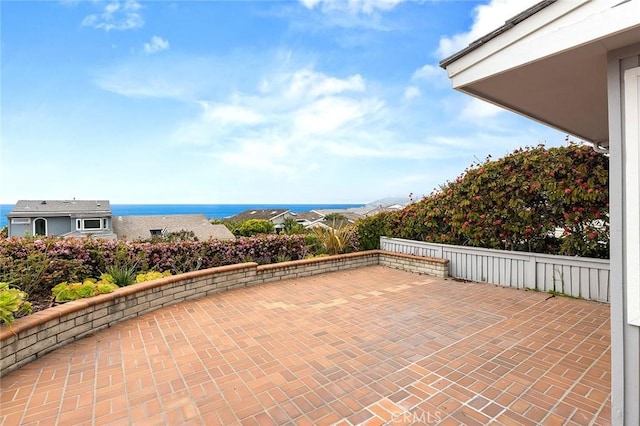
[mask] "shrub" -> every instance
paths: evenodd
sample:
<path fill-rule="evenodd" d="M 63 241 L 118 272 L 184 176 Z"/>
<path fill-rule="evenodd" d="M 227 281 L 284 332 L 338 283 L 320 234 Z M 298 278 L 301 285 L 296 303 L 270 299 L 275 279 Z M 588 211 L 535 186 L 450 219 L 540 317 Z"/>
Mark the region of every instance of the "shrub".
<path fill-rule="evenodd" d="M 0 281 L 7 282 L 10 286 L 18 287 L 29 294 L 49 293 L 54 283 L 62 281 L 72 281 L 86 278 L 91 272 L 91 267 L 87 262 L 88 256 L 81 243 L 76 240 L 67 241 L 55 238 L 10 238 L 2 241 L 0 245 Z"/>
<path fill-rule="evenodd" d="M 547 149 L 543 146 L 520 149 L 499 160 L 475 164 L 453 182 L 443 185 L 441 190 L 433 193 L 419 202 L 409 205 L 394 218 L 391 231 L 397 237 L 441 243 L 566 255 L 608 258 L 609 252 L 608 193 L 608 158 L 587 147 L 572 144 L 566 147 Z M 556 236 L 558 229 L 565 235 Z"/>
<path fill-rule="evenodd" d="M 16 288 L 10 288 L 8 283 L 4 282 L 0 282 L 0 321 L 9 327 L 10 327 L 15 318 L 16 315 L 25 315 L 32 312 L 32 306 L 26 299 L 28 294 Z"/>
<path fill-rule="evenodd" d="M 250 219 L 242 223 L 238 229 L 240 234 L 240 235 L 248 237 L 260 234 L 269 234 L 274 232 L 274 224 L 267 220 L 257 219 Z"/>
<path fill-rule="evenodd" d="M 393 236 L 393 223 L 397 220 L 398 212 L 382 212 L 377 214 L 359 219 L 355 224 L 357 231 L 359 246 L 360 250 L 371 250 L 380 248 L 380 236 L 386 236 L 390 237 Z"/>
<path fill-rule="evenodd" d="M 103 294 L 111 293 L 119 287 L 107 279 L 103 278 L 99 281 L 94 280 L 96 279 L 87 279 L 82 282 L 69 283 L 63 282 L 53 287 L 52 292 L 55 302 L 64 302 L 71 301 Z"/>
<path fill-rule="evenodd" d="M 263 234 L 252 237 L 245 237 L 230 241 L 212 240 L 195 242 L 181 241 L 172 243 L 165 241 L 155 243 L 100 240 L 49 238 L 32 239 L 22 238 L 12 238 L 0 241 L 0 280 L 22 289 L 31 295 L 49 295 L 54 285 L 61 282 L 73 283 L 82 282 L 87 278 L 100 276 L 103 272 L 111 272 L 115 276 L 114 270 L 108 268 L 128 269 L 132 265 L 136 265 L 136 272 L 153 270 L 158 271 L 169 271 L 174 274 L 195 270 L 239 263 L 248 258 L 254 259 L 260 263 L 274 263 L 278 258 L 303 259 L 308 253 L 309 249 L 305 242 L 305 235 L 289 235 Z"/>

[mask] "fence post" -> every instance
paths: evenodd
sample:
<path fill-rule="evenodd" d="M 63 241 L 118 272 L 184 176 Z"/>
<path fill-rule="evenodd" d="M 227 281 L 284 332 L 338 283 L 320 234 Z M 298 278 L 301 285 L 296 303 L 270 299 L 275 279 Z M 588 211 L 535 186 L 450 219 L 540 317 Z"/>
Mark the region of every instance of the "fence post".
<path fill-rule="evenodd" d="M 537 260 L 535 256 L 529 255 L 527 263 L 526 261 L 525 277 L 524 288 L 532 288 L 538 290 L 537 275 Z"/>

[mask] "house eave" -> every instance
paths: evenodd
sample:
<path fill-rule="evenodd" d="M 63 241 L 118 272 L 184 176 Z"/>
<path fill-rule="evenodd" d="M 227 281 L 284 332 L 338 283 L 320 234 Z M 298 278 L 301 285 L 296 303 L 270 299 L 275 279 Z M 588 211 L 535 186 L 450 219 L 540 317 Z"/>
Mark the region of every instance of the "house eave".
<path fill-rule="evenodd" d="M 469 46 L 440 61 L 439 66 L 445 69 L 450 64 L 465 56 L 491 40 L 497 37 L 501 34 L 509 30 L 519 23 L 523 21 L 558 0 L 545 0 L 536 4 L 505 22 L 505 24 L 492 32 L 471 43 Z"/>
<path fill-rule="evenodd" d="M 84 212 L 50 212 L 32 211 L 26 212 L 21 211 L 17 212 L 11 212 L 6 215 L 7 218 L 24 218 L 45 217 L 49 218 L 54 217 L 82 218 L 101 217 L 99 218 L 111 217 L 112 215 L 110 211 Z"/>
<path fill-rule="evenodd" d="M 547 4 L 508 30 L 498 31 L 471 49 L 464 50 L 442 62 L 455 89 L 537 121 L 584 140 L 606 146 L 608 139 L 608 96 L 606 74 L 608 53 L 640 42 L 640 0 L 623 1 L 617 0 L 577 0 L 573 1 L 557 1 Z"/>

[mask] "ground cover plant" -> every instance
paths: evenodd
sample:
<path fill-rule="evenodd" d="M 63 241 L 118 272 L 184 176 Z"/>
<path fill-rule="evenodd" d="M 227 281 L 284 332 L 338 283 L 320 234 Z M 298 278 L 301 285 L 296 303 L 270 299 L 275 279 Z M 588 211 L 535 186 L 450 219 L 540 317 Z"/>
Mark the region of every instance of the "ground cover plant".
<path fill-rule="evenodd" d="M 28 294 L 16 288 L 10 288 L 8 283 L 0 282 L 0 322 L 10 327 L 16 316 L 29 314 L 33 311 L 31 304 L 26 299 Z"/>
<path fill-rule="evenodd" d="M 64 302 L 71 301 L 94 296 L 101 294 L 106 294 L 115 291 L 118 287 L 110 276 L 103 275 L 100 280 L 92 279 L 85 279 L 81 284 L 80 282 L 72 283 L 63 282 L 57 285 L 52 288 L 52 294 L 54 302 Z"/>

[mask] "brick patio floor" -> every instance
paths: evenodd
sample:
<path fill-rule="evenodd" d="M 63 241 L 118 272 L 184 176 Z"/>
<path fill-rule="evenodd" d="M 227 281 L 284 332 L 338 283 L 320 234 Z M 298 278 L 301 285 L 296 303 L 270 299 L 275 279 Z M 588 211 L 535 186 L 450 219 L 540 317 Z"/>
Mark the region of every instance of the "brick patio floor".
<path fill-rule="evenodd" d="M 0 399 L 1 425 L 54 424 L 194 424 L 201 425 L 260 424 L 420 424 L 467 425 L 610 424 L 610 350 L 609 309 L 607 305 L 490 285 L 444 280 L 377 266 L 241 289 L 170 307 L 118 325 L 64 347 L 2 378 Z"/>

